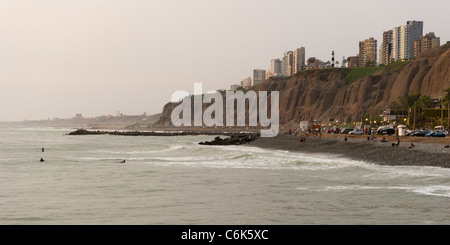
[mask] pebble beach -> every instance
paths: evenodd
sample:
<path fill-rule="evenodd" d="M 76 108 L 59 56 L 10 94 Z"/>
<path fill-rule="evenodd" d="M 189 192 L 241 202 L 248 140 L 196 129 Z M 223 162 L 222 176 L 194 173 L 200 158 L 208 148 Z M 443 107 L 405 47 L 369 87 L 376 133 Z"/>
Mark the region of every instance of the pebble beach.
<path fill-rule="evenodd" d="M 273 149 L 311 153 L 328 153 L 376 164 L 398 166 L 429 166 L 446 168 L 450 168 L 450 148 L 445 148 L 449 141 L 448 137 L 440 139 L 431 139 L 411 137 L 400 137 L 400 142 L 399 146 L 392 146 L 396 141 L 394 136 L 386 137 L 387 142 L 381 142 L 382 136 L 377 136 L 377 141 L 367 140 L 367 136 L 363 137 L 340 135 L 306 136 L 305 142 L 300 142 L 299 138 L 304 136 L 289 135 L 280 133 L 278 136 L 271 138 L 259 138 L 249 144 L 250 146 Z M 411 143 L 416 147 L 409 148 Z M 347 136 L 347 141 L 344 140 Z"/>

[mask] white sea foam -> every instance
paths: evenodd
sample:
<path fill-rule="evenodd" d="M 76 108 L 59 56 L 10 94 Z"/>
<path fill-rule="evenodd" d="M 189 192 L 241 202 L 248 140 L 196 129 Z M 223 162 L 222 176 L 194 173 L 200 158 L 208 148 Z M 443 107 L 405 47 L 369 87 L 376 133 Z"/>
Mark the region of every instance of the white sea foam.
<path fill-rule="evenodd" d="M 425 195 L 438 196 L 446 197 L 450 197 L 450 186 L 439 185 L 419 186 L 372 186 L 350 185 L 338 185 L 334 186 L 326 186 L 317 190 L 322 191 L 334 191 L 357 190 L 403 190 L 408 192 L 412 192 Z M 306 187 L 301 187 L 304 188 Z"/>

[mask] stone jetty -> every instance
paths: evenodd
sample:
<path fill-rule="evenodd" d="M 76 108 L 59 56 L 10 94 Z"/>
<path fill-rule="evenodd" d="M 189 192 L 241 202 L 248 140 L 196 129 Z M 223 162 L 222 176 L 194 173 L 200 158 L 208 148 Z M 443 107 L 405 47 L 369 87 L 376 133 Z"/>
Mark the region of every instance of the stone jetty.
<path fill-rule="evenodd" d="M 236 145 L 245 144 L 250 142 L 256 139 L 260 135 L 253 133 L 231 132 L 217 131 L 166 131 L 162 132 L 148 131 L 108 131 L 92 130 L 78 129 L 78 130 L 68 133 L 68 135 L 109 135 L 132 136 L 184 136 L 207 135 L 213 135 L 230 136 L 227 138 L 216 137 L 213 141 L 208 141 L 198 143 L 204 145 Z"/>

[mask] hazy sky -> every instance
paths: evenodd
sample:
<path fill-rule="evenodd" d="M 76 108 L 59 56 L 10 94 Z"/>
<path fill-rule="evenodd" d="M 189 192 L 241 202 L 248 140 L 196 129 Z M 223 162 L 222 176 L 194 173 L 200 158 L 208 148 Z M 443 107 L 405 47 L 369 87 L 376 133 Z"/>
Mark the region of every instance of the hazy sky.
<path fill-rule="evenodd" d="M 318 1 L 270 0 L 0 0 L 0 121 L 22 120 L 26 119 L 69 118 L 78 113 L 88 116 L 114 114 L 117 110 L 128 115 L 158 113 L 176 90 L 184 90 L 193 93 L 193 83 L 202 82 L 204 90 L 225 89 L 251 75 L 253 69 L 269 69 L 271 58 L 281 58 L 284 52 L 302 46 L 306 47 L 306 57 L 316 57 L 325 61 L 330 59 L 331 50 L 335 51 L 337 61 L 358 54 L 358 41 L 374 36 L 380 45 L 383 31 L 405 24 L 407 20 L 424 20 L 424 33 L 435 32 L 441 39 L 441 45 L 450 39 L 450 1 L 446 0 L 394 0 L 367 1 L 363 0 L 324 0 Z"/>

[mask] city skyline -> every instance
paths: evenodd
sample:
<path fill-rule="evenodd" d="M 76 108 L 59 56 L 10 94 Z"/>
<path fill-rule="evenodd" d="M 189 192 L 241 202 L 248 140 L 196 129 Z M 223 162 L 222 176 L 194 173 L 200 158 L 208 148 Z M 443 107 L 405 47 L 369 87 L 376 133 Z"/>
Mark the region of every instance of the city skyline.
<path fill-rule="evenodd" d="M 174 91 L 181 90 L 190 91 L 194 82 L 204 82 L 205 91 L 228 88 L 250 76 L 254 69 L 268 70 L 272 59 L 281 59 L 284 52 L 302 47 L 306 48 L 306 58 L 313 57 L 325 61 L 331 60 L 331 51 L 335 51 L 336 60 L 358 54 L 358 42 L 373 36 L 381 45 L 383 32 L 412 20 L 423 21 L 423 34 L 433 32 L 440 37 L 441 45 L 450 40 L 449 19 L 445 12 L 449 5 L 446 1 L 434 1 L 429 5 L 418 8 L 414 1 L 380 1 L 380 6 L 373 6 L 373 11 L 361 13 L 362 1 L 348 1 L 344 4 L 331 1 L 316 3 L 298 3 L 291 1 L 216 1 L 168 2 L 160 1 L 131 3 L 122 1 L 49 1 L 42 3 L 32 1 L 0 2 L 0 27 L 4 35 L 0 43 L 0 57 L 1 109 L 0 121 L 14 121 L 72 117 L 79 112 L 87 117 L 111 113 L 117 110 L 129 115 L 159 113 Z M 390 10 L 383 9 L 382 4 L 390 4 Z M 296 14 L 298 9 L 308 9 L 302 14 Z M 405 11 L 400 12 L 394 10 L 402 7 Z"/>

